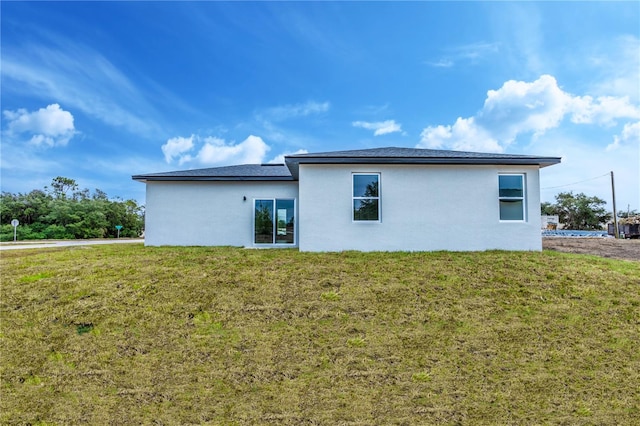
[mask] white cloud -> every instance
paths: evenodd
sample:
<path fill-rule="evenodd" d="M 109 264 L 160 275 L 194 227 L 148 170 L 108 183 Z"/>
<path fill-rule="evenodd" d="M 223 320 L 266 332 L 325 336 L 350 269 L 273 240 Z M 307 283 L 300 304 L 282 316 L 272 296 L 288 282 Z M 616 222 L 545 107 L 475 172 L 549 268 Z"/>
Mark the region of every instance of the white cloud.
<path fill-rule="evenodd" d="M 499 90 L 489 90 L 483 108 L 478 115 L 478 124 L 490 130 L 503 145 L 508 145 L 521 133 L 533 132 L 535 136 L 543 134 L 546 130 L 557 127 L 562 120 L 567 110 L 571 97 L 559 88 L 554 77 L 545 74 L 532 83 L 511 80 L 504 83 Z"/>
<path fill-rule="evenodd" d="M 194 162 L 203 166 L 218 166 L 234 164 L 249 164 L 262 163 L 270 148 L 260 137 L 251 135 L 241 143 L 227 142 L 223 139 L 215 137 L 201 137 L 196 134 L 189 137 L 177 137 L 169 139 L 162 147 L 166 163 L 177 161 L 179 165 Z"/>
<path fill-rule="evenodd" d="M 194 134 L 189 137 L 177 137 L 169 139 L 161 148 L 167 163 L 171 163 L 174 157 L 178 157 L 182 161 L 184 157 L 180 155 L 189 151 L 193 148 L 193 144 Z"/>
<path fill-rule="evenodd" d="M 503 148 L 499 144 L 483 127 L 479 126 L 475 123 L 475 119 L 473 117 L 466 119 L 459 117 L 453 125 L 428 127 L 423 130 L 421 134 L 421 141 L 417 147 L 435 149 L 446 148 L 463 151 L 502 152 Z"/>
<path fill-rule="evenodd" d="M 616 119 L 624 118 L 635 119 L 640 118 L 640 108 L 631 104 L 628 97 L 619 97 L 605 96 L 599 97 L 595 100 L 590 96 L 578 97 L 572 98 L 571 111 L 571 121 L 575 123 L 596 123 L 606 125 L 616 125 Z"/>
<path fill-rule="evenodd" d="M 251 135 L 240 144 L 227 144 L 223 141 L 217 138 L 206 138 L 204 145 L 196 156 L 197 161 L 204 165 L 243 164 L 247 164 L 262 163 L 263 159 L 270 148 L 260 137 Z"/>
<path fill-rule="evenodd" d="M 616 135 L 614 137 L 614 141 L 606 147 L 606 151 L 611 151 L 619 149 L 623 144 L 634 144 L 640 147 L 640 121 L 633 123 L 628 123 L 624 125 L 622 132 L 620 136 Z"/>
<path fill-rule="evenodd" d="M 35 145 L 58 146 L 65 146 L 73 136 L 77 133 L 74 126 L 74 116 L 69 112 L 64 110 L 57 104 L 52 104 L 31 113 L 25 109 L 19 109 L 15 111 L 4 110 L 3 115 L 8 122 L 7 129 L 8 134 L 11 138 L 22 134 L 26 134 L 30 136 L 30 143 Z"/>
<path fill-rule="evenodd" d="M 636 142 L 640 143 L 640 121 L 638 122 L 625 124 L 622 134 L 622 140 L 625 141 Z"/>
<path fill-rule="evenodd" d="M 285 152 L 275 157 L 271 160 L 270 159 L 269 163 L 276 164 L 283 164 L 285 163 L 285 159 L 284 157 L 289 155 L 306 154 L 308 153 L 308 151 L 304 149 L 300 149 L 294 152 Z"/>
<path fill-rule="evenodd" d="M 532 82 L 508 80 L 499 90 L 489 90 L 482 109 L 473 117 L 465 118 L 459 117 L 453 125 L 428 126 L 423 130 L 418 147 L 475 150 L 494 152 L 504 151 L 519 135 L 531 133 L 535 139 L 549 130 L 558 127 L 567 116 L 575 124 L 594 124 L 608 126 L 615 124 L 618 119 L 640 119 L 640 108 L 631 104 L 627 97 L 601 97 L 594 99 L 588 96 L 581 97 L 570 94 L 559 87 L 554 77 L 546 74 Z"/>
<path fill-rule="evenodd" d="M 377 136 L 397 132 L 402 132 L 401 125 L 395 122 L 395 120 L 387 120 L 380 122 L 372 122 L 358 121 L 352 122 L 352 126 L 363 128 L 369 130 L 374 130 L 374 136 Z"/>

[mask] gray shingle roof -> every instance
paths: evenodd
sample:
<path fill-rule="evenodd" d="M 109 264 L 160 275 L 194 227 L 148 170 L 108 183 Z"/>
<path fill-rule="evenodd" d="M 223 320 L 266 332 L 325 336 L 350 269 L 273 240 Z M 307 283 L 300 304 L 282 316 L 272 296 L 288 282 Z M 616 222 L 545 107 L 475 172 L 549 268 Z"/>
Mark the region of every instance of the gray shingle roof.
<path fill-rule="evenodd" d="M 379 148 L 356 150 L 338 151 L 290 155 L 285 158 L 303 160 L 315 158 L 338 159 L 356 159 L 360 158 L 367 159 L 375 158 L 382 159 L 389 159 L 393 158 L 404 159 L 490 159 L 494 160 L 503 159 L 528 159 L 553 158 L 525 155 L 484 153 L 444 150 L 409 148 L 387 147 L 385 148 Z"/>
<path fill-rule="evenodd" d="M 503 165 L 536 165 L 540 167 L 544 167 L 559 163 L 562 160 L 558 157 L 547 157 L 524 155 L 488 153 L 410 148 L 387 147 L 382 148 L 302 154 L 291 155 L 284 158 L 293 176 L 297 179 L 299 164 L 480 164 Z"/>
<path fill-rule="evenodd" d="M 512 165 L 536 165 L 540 167 L 544 167 L 559 163 L 561 159 L 557 157 L 546 157 L 525 155 L 484 153 L 457 151 L 409 148 L 388 147 L 380 148 L 290 155 L 285 157 L 286 165 L 280 164 L 253 164 L 157 173 L 132 176 L 133 180 L 146 181 L 246 181 L 254 180 L 271 181 L 289 181 L 298 179 L 299 164 L 469 164 Z"/>
<path fill-rule="evenodd" d="M 177 171 L 136 175 L 132 177 L 134 180 L 145 181 L 248 181 L 252 180 L 289 181 L 294 180 L 288 167 L 283 164 L 246 164 L 241 165 Z"/>

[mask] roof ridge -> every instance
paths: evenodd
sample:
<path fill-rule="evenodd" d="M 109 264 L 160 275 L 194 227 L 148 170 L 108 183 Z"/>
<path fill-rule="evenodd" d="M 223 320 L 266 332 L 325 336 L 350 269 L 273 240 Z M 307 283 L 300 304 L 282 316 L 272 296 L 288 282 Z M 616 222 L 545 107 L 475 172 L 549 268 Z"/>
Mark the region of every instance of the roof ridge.
<path fill-rule="evenodd" d="M 522 154 L 498 153 L 491 153 L 471 151 L 449 150 L 426 148 L 395 147 L 383 147 L 321 152 L 316 152 L 300 154 L 294 154 L 286 156 L 286 158 L 312 158 L 317 156 L 330 157 L 344 157 L 350 154 L 362 153 L 363 154 L 369 153 L 375 155 L 361 155 L 361 157 L 377 157 L 377 154 L 382 157 L 402 157 L 401 152 L 408 153 L 408 152 L 430 154 L 439 154 L 433 156 L 440 157 L 445 157 L 452 156 L 457 158 L 461 157 L 480 158 L 541 158 L 542 156 Z M 411 155 L 412 158 L 423 157 L 431 157 L 431 155 Z"/>

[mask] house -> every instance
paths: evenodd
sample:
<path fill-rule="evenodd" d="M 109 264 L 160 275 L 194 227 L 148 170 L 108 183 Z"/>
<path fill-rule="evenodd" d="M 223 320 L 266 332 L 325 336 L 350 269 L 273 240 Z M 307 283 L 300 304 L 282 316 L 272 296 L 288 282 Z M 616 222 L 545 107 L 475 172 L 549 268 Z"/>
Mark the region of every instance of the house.
<path fill-rule="evenodd" d="M 132 179 L 146 183 L 146 245 L 184 245 L 264 247 L 296 247 L 303 251 L 424 251 L 443 250 L 460 251 L 498 249 L 513 250 L 541 250 L 539 182 L 539 169 L 560 162 L 560 158 L 536 156 L 403 148 L 377 148 L 371 149 L 288 155 L 284 164 L 244 165 L 137 175 Z"/>

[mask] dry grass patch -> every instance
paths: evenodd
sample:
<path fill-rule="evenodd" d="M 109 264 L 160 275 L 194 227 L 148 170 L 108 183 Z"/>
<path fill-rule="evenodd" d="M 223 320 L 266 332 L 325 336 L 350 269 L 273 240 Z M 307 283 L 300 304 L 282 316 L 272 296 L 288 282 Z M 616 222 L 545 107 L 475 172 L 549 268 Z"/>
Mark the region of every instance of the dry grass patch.
<path fill-rule="evenodd" d="M 640 263 L 551 252 L 533 253 L 490 252 L 478 253 L 345 253 L 313 254 L 287 250 L 247 250 L 231 248 L 144 248 L 140 246 L 117 245 L 2 252 L 1 338 L 2 342 L 0 421 L 5 424 L 149 424 L 545 424 L 632 424 L 640 415 Z"/>

